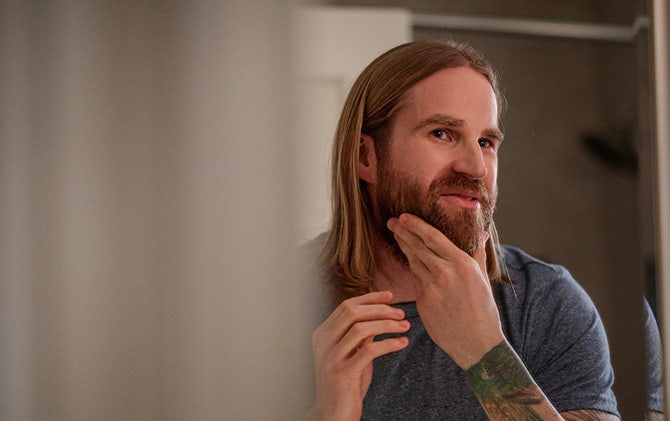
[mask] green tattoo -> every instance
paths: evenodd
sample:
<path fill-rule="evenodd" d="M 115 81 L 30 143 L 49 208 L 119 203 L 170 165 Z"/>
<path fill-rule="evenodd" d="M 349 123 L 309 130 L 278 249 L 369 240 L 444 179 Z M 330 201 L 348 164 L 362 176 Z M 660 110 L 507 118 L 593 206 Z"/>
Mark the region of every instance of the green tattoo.
<path fill-rule="evenodd" d="M 465 371 L 468 380 L 484 410 L 491 419 L 541 420 L 540 416 L 529 406 L 540 404 L 544 399 L 543 395 L 519 358 L 506 341 L 503 341 L 488 352 L 481 360 Z"/>

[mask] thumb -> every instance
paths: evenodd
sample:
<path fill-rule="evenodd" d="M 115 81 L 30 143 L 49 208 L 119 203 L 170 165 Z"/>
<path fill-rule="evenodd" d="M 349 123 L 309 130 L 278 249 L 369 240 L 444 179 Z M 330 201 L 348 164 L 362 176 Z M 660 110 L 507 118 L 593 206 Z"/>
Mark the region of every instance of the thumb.
<path fill-rule="evenodd" d="M 483 274 L 487 275 L 487 258 L 486 249 L 487 243 L 490 238 L 490 234 L 484 230 L 481 237 L 479 246 L 475 252 L 472 257 L 476 260 Z"/>

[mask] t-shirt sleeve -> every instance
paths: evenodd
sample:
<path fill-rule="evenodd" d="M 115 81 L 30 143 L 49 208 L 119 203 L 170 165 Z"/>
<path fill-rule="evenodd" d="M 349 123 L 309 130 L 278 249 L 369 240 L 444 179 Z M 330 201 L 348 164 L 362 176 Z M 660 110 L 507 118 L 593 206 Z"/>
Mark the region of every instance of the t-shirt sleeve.
<path fill-rule="evenodd" d="M 656 319 L 646 298 L 643 302 L 645 318 L 645 326 L 647 365 L 647 371 L 648 409 L 657 412 L 664 412 L 663 395 L 662 360 L 662 350 L 660 334 Z"/>
<path fill-rule="evenodd" d="M 618 414 L 616 401 L 612 388 L 614 377 L 605 330 L 599 315 L 590 297 L 565 269 L 559 266 L 539 265 L 537 270 L 542 272 L 530 277 L 540 281 L 537 288 L 530 287 L 527 296 L 526 338 L 522 356 L 529 370 L 550 401 L 559 412 L 580 409 L 593 409 Z"/>

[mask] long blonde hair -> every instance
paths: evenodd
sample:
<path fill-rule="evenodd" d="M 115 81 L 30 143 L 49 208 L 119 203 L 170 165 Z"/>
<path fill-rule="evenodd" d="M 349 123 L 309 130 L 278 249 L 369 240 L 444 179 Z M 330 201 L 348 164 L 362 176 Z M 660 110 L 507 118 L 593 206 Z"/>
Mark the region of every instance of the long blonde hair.
<path fill-rule="evenodd" d="M 377 58 L 365 68 L 354 83 L 344 104 L 335 135 L 332 154 L 332 223 L 321 256 L 323 264 L 335 270 L 335 287 L 338 300 L 366 293 L 372 290 L 371 270 L 374 263 L 374 250 L 375 228 L 370 201 L 363 183 L 358 176 L 359 149 L 361 134 L 368 134 L 374 139 L 375 152 L 381 161 L 387 150 L 391 124 L 407 91 L 420 81 L 442 69 L 467 66 L 481 73 L 490 83 L 498 100 L 500 116 L 504 101 L 498 85 L 498 79 L 494 70 L 479 53 L 467 45 L 440 41 L 416 41 L 395 47 Z M 489 232 L 490 237 L 486 244 L 488 276 L 493 285 L 504 279 L 499 265 L 498 240 L 495 226 L 492 221 Z"/>

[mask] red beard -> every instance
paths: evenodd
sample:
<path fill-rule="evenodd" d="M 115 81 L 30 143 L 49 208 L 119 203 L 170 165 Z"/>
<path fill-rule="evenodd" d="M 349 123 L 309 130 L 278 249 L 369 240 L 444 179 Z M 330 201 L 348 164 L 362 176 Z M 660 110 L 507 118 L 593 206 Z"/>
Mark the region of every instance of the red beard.
<path fill-rule="evenodd" d="M 419 183 L 406 174 L 391 170 L 388 166 L 379 163 L 377 198 L 378 222 L 378 231 L 395 256 L 406 265 L 407 259 L 397 243 L 392 233 L 386 226 L 388 219 L 404 213 L 409 213 L 419 217 L 439 230 L 459 248 L 472 256 L 480 245 L 483 233 L 488 230 L 491 223 L 498 192 L 489 193 L 481 180 L 474 180 L 452 172 L 450 176 L 432 181 L 427 193 L 422 191 Z M 470 190 L 478 193 L 478 197 L 481 207 L 476 211 L 461 209 L 445 209 L 437 201 L 444 192 L 454 189 Z"/>

